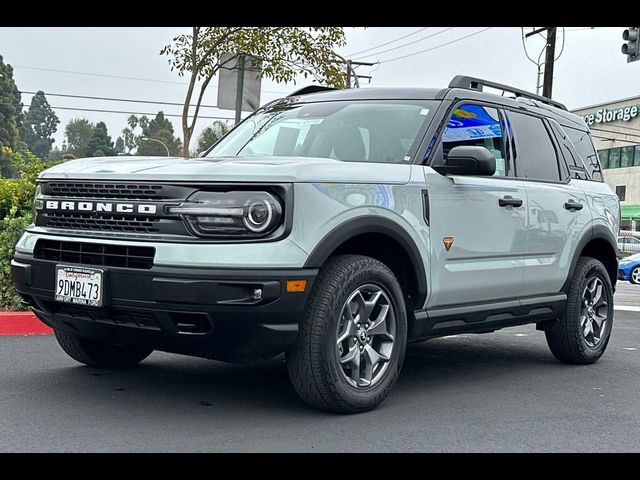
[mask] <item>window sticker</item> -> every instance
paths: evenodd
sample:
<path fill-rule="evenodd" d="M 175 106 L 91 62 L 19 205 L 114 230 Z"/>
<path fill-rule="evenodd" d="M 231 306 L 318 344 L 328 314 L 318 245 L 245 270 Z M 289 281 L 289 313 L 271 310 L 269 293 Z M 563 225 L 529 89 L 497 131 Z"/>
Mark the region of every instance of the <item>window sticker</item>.
<path fill-rule="evenodd" d="M 444 142 L 453 142 L 500 137 L 502 136 L 502 128 L 498 119 L 494 118 L 481 106 L 476 105 L 465 105 L 461 108 L 459 108 L 454 111 L 448 123 L 443 136 Z"/>

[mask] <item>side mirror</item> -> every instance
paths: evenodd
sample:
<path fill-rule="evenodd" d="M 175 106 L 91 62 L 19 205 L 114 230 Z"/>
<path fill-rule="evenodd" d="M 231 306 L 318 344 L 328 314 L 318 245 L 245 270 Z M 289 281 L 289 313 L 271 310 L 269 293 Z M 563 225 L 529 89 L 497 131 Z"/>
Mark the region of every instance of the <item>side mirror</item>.
<path fill-rule="evenodd" d="M 469 175 L 476 175 L 491 176 L 495 174 L 496 168 L 495 158 L 487 148 L 480 146 L 457 146 L 450 150 L 444 165 L 434 166 L 435 170 L 442 174 Z"/>

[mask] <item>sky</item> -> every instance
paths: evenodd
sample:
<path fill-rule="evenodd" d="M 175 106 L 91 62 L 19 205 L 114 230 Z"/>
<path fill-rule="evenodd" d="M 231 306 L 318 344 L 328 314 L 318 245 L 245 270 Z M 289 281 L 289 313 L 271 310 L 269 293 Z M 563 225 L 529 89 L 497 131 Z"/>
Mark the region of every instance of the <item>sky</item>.
<path fill-rule="evenodd" d="M 0 27 L 0 55 L 14 67 L 14 78 L 20 90 L 53 93 L 181 103 L 186 92 L 186 79 L 171 71 L 166 57 L 159 54 L 161 48 L 177 35 L 190 32 L 190 27 L 103 27 L 97 28 L 59 27 Z M 337 52 L 348 58 L 370 62 L 381 62 L 371 67 L 358 67 L 358 73 L 372 76 L 371 82 L 362 81 L 361 88 L 403 86 L 445 87 L 454 75 L 463 74 L 487 79 L 535 92 L 538 68 L 525 55 L 520 27 L 383 27 L 359 28 L 345 27 L 347 44 Z M 621 51 L 623 27 L 558 27 L 557 53 L 559 57 L 555 65 L 553 98 L 567 105 L 569 109 L 640 95 L 640 62 L 627 63 Z M 54 107 L 118 110 L 155 114 L 160 108 L 167 114 L 180 114 L 181 106 L 80 99 L 48 96 L 49 103 Z M 93 122 L 104 121 L 114 142 L 125 126 L 128 114 L 90 112 L 56 109 L 61 122 L 55 135 L 56 146 L 62 146 L 64 127 L 71 119 L 84 117 Z M 300 78 L 296 85 L 263 81 L 261 99 L 263 104 L 312 82 Z M 526 49 L 530 57 L 537 59 L 546 42 L 540 35 L 526 40 Z M 201 115 L 233 118 L 234 111 L 204 107 Z M 210 85 L 202 104 L 216 105 L 217 90 Z M 177 136 L 182 137 L 180 117 L 170 117 Z M 201 118 L 198 122 L 194 138 L 213 120 Z M 29 104 L 32 95 L 24 94 L 22 103 Z M 95 74 L 62 73 L 51 69 Z"/>

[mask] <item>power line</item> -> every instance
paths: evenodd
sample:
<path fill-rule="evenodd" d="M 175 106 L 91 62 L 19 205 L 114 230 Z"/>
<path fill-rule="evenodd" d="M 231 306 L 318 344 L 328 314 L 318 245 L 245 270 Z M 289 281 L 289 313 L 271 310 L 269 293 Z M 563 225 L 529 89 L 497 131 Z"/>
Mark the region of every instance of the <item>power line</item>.
<path fill-rule="evenodd" d="M 165 84 L 188 85 L 186 82 L 154 79 L 138 77 L 134 77 L 119 75 L 96 73 L 49 68 L 20 65 L 11 65 L 15 68 L 18 68 L 32 70 L 81 75 L 128 80 L 152 82 Z M 286 94 L 289 92 L 262 90 L 266 93 Z M 209 85 L 213 88 L 218 88 L 218 85 Z"/>
<path fill-rule="evenodd" d="M 456 27 L 449 27 L 437 32 L 407 43 L 378 52 L 369 55 L 378 55 L 382 54 L 417 43 L 436 36 Z"/>
<path fill-rule="evenodd" d="M 61 110 L 82 111 L 87 112 L 110 113 L 120 114 L 139 115 L 144 115 L 154 117 L 156 113 L 145 112 L 127 111 L 116 110 L 94 109 L 85 108 L 67 107 L 61 107 L 51 106 L 49 107 L 55 110 Z M 200 116 L 199 114 L 198 118 L 203 119 L 234 120 L 230 117 L 214 116 Z M 182 115 L 180 114 L 163 113 L 165 117 L 182 117 Z"/>
<path fill-rule="evenodd" d="M 390 41 L 371 47 L 367 49 L 352 53 L 346 55 L 346 57 L 350 57 L 379 48 L 409 37 L 428 29 L 432 27 L 424 27 L 413 32 Z"/>
<path fill-rule="evenodd" d="M 85 95 L 65 94 L 42 92 L 47 96 L 71 98 L 88 99 L 108 101 L 127 102 L 132 103 L 153 104 L 177 106 L 184 106 L 184 104 L 180 102 L 152 101 L 109 97 L 89 96 Z M 26 91 L 20 91 L 21 94 L 34 95 L 38 92 Z M 200 105 L 201 108 L 218 108 L 217 105 Z M 191 107 L 195 107 L 195 104 L 190 104 Z"/>
<path fill-rule="evenodd" d="M 445 43 L 437 45 L 433 47 L 416 52 L 409 54 L 393 58 L 380 61 L 379 63 L 387 63 L 398 60 L 410 57 L 416 55 L 428 52 L 463 40 L 479 34 L 493 28 L 494 27 L 488 27 L 483 29 Z"/>

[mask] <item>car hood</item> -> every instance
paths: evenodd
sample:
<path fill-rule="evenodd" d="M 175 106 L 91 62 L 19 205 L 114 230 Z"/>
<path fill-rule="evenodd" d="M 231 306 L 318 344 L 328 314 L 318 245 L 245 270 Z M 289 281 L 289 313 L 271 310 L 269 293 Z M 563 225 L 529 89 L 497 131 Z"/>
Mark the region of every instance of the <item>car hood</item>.
<path fill-rule="evenodd" d="M 330 159 L 312 158 L 280 157 L 249 158 L 237 157 L 200 158 L 188 159 L 180 157 L 129 157 L 100 157 L 79 159 L 66 162 L 45 170 L 39 178 L 46 179 L 69 179 L 127 181 L 202 181 L 227 182 L 308 182 L 402 184 L 409 182 L 410 166 L 406 164 L 375 164 L 364 162 L 344 162 Z"/>

